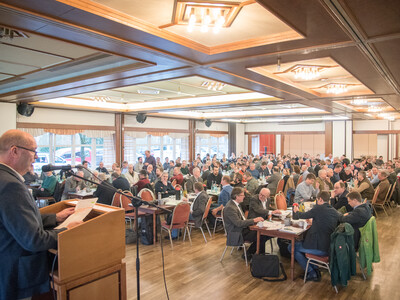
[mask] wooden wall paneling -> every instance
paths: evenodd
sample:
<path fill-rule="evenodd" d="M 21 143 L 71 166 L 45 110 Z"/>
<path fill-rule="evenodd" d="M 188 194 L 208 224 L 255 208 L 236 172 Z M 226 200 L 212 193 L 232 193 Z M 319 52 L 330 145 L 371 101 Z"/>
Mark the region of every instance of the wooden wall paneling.
<path fill-rule="evenodd" d="M 252 135 L 250 134 L 248 134 L 248 148 L 247 153 L 249 154 L 251 153 L 252 145 Z"/>
<path fill-rule="evenodd" d="M 333 145 L 332 141 L 333 137 L 333 123 L 331 122 L 325 122 L 325 156 L 332 153 L 333 151 Z"/>
<path fill-rule="evenodd" d="M 115 148 L 116 154 L 115 159 L 116 157 L 116 162 L 121 165 L 122 160 L 124 156 L 122 154 L 122 139 L 121 135 L 123 135 L 122 128 L 122 118 L 123 118 L 121 113 L 116 113 L 115 116 Z"/>
<path fill-rule="evenodd" d="M 227 154 L 229 157 L 229 153 L 236 153 L 236 123 L 230 122 L 232 123 L 228 123 L 228 154 Z"/>
<path fill-rule="evenodd" d="M 282 134 L 280 139 L 281 147 L 281 154 L 287 154 L 290 152 L 285 152 L 285 147 L 284 149 L 285 145 L 285 136 L 286 135 Z"/>
<path fill-rule="evenodd" d="M 191 161 L 192 162 L 195 158 L 195 146 L 196 148 L 195 141 L 195 127 L 196 121 L 192 119 L 190 120 L 189 121 L 189 146 L 188 144 L 189 150 L 189 161 Z"/>
<path fill-rule="evenodd" d="M 368 147 L 369 151 L 368 155 L 378 155 L 377 151 L 377 134 L 369 134 L 368 136 L 368 140 L 369 144 Z"/>

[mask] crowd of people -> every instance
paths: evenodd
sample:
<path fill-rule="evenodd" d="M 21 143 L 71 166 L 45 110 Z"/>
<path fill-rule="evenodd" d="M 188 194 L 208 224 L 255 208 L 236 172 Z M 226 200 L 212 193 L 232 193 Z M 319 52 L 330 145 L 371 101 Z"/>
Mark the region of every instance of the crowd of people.
<path fill-rule="evenodd" d="M 136 163 L 123 161 L 121 165 L 114 163 L 109 170 L 101 162 L 95 170 L 89 171 L 86 161 L 76 174 L 81 177 L 93 180 L 99 183 L 94 195 L 100 203 L 111 205 L 114 192 L 109 188 L 110 184 L 117 189 L 131 191 L 138 195 L 143 188 L 152 191 L 155 198 L 164 198 L 179 194 L 195 194 L 191 207 L 190 218 L 200 227 L 208 198 L 206 190 L 218 189 L 218 194 L 211 206 L 208 218 L 209 225 L 214 226 L 216 218 L 224 212 L 225 226 L 230 242 L 239 245 L 245 240 L 253 243 L 247 251 L 247 257 L 251 258 L 256 249 L 256 231 L 248 229 L 250 226 L 266 219 L 273 208 L 273 198 L 278 192 L 286 196 L 288 206 L 310 200 L 315 200 L 316 205 L 308 212 L 300 211 L 299 206 L 293 205 L 293 219 L 313 219 L 313 224 L 304 240 L 295 244 L 295 258 L 304 269 L 306 264 L 305 253 L 327 255 L 329 251 L 329 237 L 340 222 L 347 222 L 355 228 L 354 243 L 358 247 L 360 235 L 358 230 L 367 223 L 373 212 L 369 203 L 374 195 L 375 189 L 379 188 L 379 192 L 377 202 L 384 201 L 388 191 L 397 181 L 397 175 L 400 171 L 400 160 L 383 162 L 382 157 L 365 157 L 351 161 L 346 156 L 334 157 L 330 154 L 326 157 L 314 156 L 307 154 L 300 155 L 237 155 L 233 153 L 229 158 L 225 155 L 219 160 L 216 155 L 201 157 L 199 153 L 191 163 L 178 157 L 171 161 L 167 156 L 164 161 L 151 155 L 150 151 L 146 151 L 144 157 L 139 157 Z M 33 197 L 51 194 L 55 176 L 53 172 L 46 172 L 42 185 L 33 191 Z M 87 187 L 85 181 L 73 176 L 65 179 L 63 199 L 70 193 Z M 320 280 L 319 268 L 310 267 L 306 279 L 311 280 Z M 36 181 L 38 177 L 31 168 L 23 175 L 26 181 Z M 399 194 L 397 186 L 391 199 L 395 204 L 399 203 Z M 262 236 L 260 247 L 262 253 L 268 237 Z M 174 231 L 173 238 L 179 234 Z"/>

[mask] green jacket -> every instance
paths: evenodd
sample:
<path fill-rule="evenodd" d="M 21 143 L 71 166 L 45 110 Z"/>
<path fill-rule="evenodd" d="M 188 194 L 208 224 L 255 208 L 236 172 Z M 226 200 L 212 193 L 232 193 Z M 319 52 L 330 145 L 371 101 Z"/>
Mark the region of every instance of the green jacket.
<path fill-rule="evenodd" d="M 341 223 L 331 235 L 330 256 L 331 282 L 332 286 L 336 286 L 339 282 L 342 286 L 347 286 L 347 281 L 350 280 L 351 276 L 356 274 L 356 255 L 354 245 L 354 230 L 351 224 L 345 223 Z"/>
<path fill-rule="evenodd" d="M 379 248 L 377 230 L 376 221 L 374 216 L 372 216 L 367 223 L 363 227 L 359 228 L 361 234 L 359 252 L 360 265 L 362 269 L 367 268 L 367 274 L 370 275 L 372 271 L 372 263 L 380 262 Z"/>
<path fill-rule="evenodd" d="M 45 177 L 44 182 L 43 180 L 42 188 L 46 189 L 46 190 L 52 194 L 54 193 L 55 188 L 57 181 L 56 177 L 54 175 L 50 175 L 52 176 Z"/>

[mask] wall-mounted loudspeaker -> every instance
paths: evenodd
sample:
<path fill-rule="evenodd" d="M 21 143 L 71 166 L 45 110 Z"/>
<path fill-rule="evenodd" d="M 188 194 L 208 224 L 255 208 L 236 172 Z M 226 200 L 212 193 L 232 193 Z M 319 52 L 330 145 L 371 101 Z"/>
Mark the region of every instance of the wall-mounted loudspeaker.
<path fill-rule="evenodd" d="M 33 114 L 34 110 L 34 106 L 26 103 L 21 103 L 17 105 L 17 112 L 21 115 L 29 117 Z"/>
<path fill-rule="evenodd" d="M 142 124 L 143 123 L 146 121 L 147 117 L 144 113 L 138 113 L 136 117 L 137 122 Z"/>
<path fill-rule="evenodd" d="M 210 127 L 212 125 L 212 121 L 210 119 L 206 119 L 205 121 L 205 125 L 208 127 Z"/>

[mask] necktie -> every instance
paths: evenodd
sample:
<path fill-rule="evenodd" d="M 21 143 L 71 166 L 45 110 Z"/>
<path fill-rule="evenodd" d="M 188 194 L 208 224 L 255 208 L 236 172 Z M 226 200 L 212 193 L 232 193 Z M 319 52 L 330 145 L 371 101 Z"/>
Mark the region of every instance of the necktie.
<path fill-rule="evenodd" d="M 240 205 L 238 205 L 238 208 L 243 220 L 247 220 L 246 219 L 243 213 L 241 207 L 240 209 Z"/>

